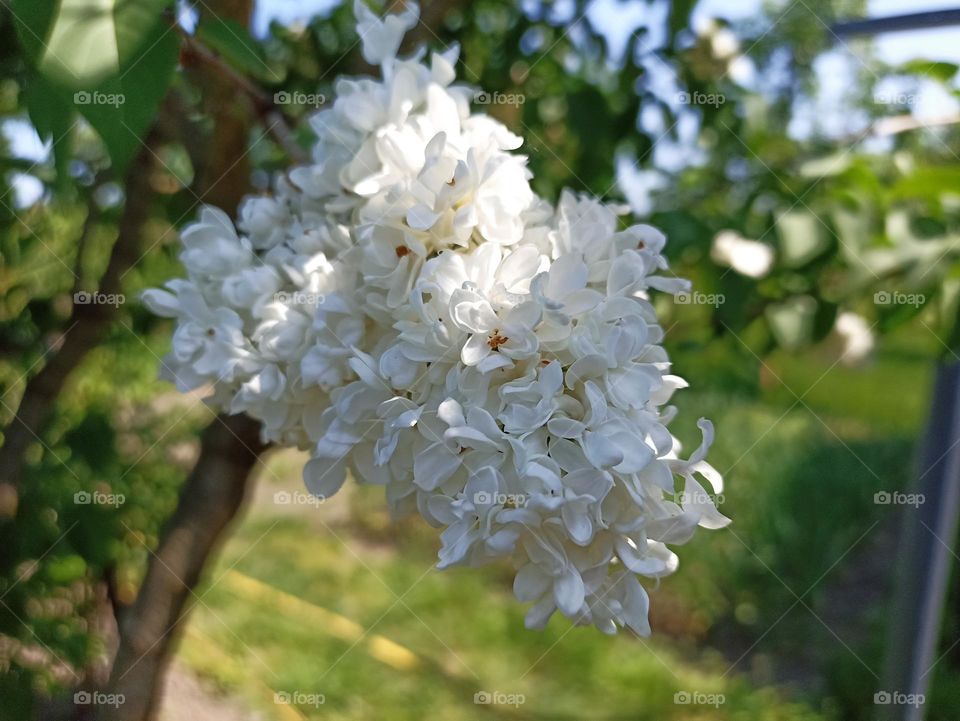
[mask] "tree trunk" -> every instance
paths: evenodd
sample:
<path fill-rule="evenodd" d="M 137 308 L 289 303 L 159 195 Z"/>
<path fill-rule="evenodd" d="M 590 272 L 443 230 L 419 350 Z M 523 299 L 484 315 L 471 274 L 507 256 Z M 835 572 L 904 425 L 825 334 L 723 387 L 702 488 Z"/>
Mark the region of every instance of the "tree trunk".
<path fill-rule="evenodd" d="M 227 528 L 238 512 L 246 496 L 250 472 L 264 448 L 259 438 L 259 423 L 246 416 L 219 416 L 203 433 L 201 455 L 181 491 L 177 508 L 163 531 L 160 545 L 151 559 L 136 601 L 122 619 L 119 647 L 112 671 L 109 693 L 122 695 L 123 702 L 116 707 L 103 706 L 101 714 L 111 721 L 147 721 L 155 716 L 163 674 L 193 594 L 207 561 L 217 549 Z"/>

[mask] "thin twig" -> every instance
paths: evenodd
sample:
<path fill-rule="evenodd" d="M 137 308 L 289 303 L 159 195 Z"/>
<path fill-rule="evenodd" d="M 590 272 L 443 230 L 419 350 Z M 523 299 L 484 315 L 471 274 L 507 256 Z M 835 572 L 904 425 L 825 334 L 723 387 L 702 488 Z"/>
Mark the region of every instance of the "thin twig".
<path fill-rule="evenodd" d="M 185 59 L 194 59 L 216 69 L 249 98 L 256 113 L 268 130 L 295 162 L 306 162 L 307 158 L 303 148 L 295 140 L 292 128 L 282 110 L 274 101 L 272 96 L 245 76 L 229 65 L 220 55 L 178 25 L 174 25 L 183 40 L 182 55 Z"/>
<path fill-rule="evenodd" d="M 83 288 L 83 262 L 87 245 L 99 219 L 99 211 L 91 193 L 87 199 L 87 213 L 77 242 L 74 263 L 74 271 L 75 280 L 72 295 L 73 299 Z"/>
<path fill-rule="evenodd" d="M 878 119 L 873 126 L 873 134 L 877 136 L 888 136 L 919 129 L 927 129 L 935 127 L 941 127 L 960 123 L 960 114 L 951 114 L 932 117 L 925 120 L 910 114 L 902 115 Z"/>

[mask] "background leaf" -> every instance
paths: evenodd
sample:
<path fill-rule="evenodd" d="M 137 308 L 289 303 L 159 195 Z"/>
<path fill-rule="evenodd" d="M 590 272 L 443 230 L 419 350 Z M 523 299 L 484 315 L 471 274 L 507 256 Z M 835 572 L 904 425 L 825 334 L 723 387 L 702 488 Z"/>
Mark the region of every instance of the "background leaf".
<path fill-rule="evenodd" d="M 206 19 L 197 27 L 197 37 L 204 45 L 217 52 L 234 68 L 240 72 L 268 83 L 275 83 L 281 80 L 281 76 L 270 67 L 261 46 L 240 23 L 230 19 L 211 17 Z"/>

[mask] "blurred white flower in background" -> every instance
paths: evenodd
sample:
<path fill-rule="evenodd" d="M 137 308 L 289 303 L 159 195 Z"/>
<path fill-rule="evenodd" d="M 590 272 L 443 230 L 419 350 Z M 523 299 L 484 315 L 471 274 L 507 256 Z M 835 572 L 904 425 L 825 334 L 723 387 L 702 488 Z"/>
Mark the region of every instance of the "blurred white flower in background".
<path fill-rule="evenodd" d="M 711 248 L 711 257 L 716 263 L 732 269 L 738 273 L 756 279 L 762 278 L 768 274 L 774 263 L 774 250 L 769 246 L 763 243 L 745 238 L 737 232 L 730 230 L 725 230 L 715 235 Z"/>
<path fill-rule="evenodd" d="M 863 363 L 871 357 L 875 346 L 875 338 L 870 326 L 865 318 L 853 312 L 845 311 L 839 313 L 836 319 L 834 329 L 842 342 L 841 361 L 847 365 L 858 365 Z"/>
<path fill-rule="evenodd" d="M 441 531 L 440 566 L 479 565 L 505 557 L 517 567 L 515 594 L 531 606 L 526 625 L 541 628 L 557 610 L 578 624 L 593 624 L 609 634 L 624 626 L 646 635 L 649 601 L 637 575 L 656 579 L 677 569 L 677 557 L 664 545 L 687 542 L 697 527 L 718 528 L 729 522 L 713 505 L 723 479 L 705 460 L 714 427 L 701 418 L 702 445 L 686 461 L 666 425 L 676 414 L 669 397 L 686 384 L 671 373 L 650 291 L 679 292 L 690 284 L 667 274 L 663 235 L 648 225 L 618 231 L 621 209 L 565 190 L 557 208 L 532 193 L 525 156 L 514 153 L 522 141 L 497 121 L 469 110 L 474 89 L 454 84 L 457 50 L 396 58 L 403 32 L 417 23 L 416 6 L 408 2 L 402 15 L 379 19 L 358 1 L 355 6 L 365 59 L 381 66 L 382 78 L 340 78 L 335 102 L 311 119 L 318 137 L 310 164 L 277 176 L 271 197 L 246 200 L 236 227 L 224 212 L 210 207 L 183 234 L 182 260 L 188 276 L 143 294 L 153 312 L 176 319 L 172 351 L 164 363 L 182 391 L 212 384 L 212 406 L 260 419 L 265 440 L 310 450 L 304 476 L 309 491 L 327 497 L 338 491 L 348 476 L 382 486 L 395 515 L 416 512 Z M 773 257 L 766 245 L 740 239 L 721 245 L 731 266 L 754 277 L 768 271 Z"/>

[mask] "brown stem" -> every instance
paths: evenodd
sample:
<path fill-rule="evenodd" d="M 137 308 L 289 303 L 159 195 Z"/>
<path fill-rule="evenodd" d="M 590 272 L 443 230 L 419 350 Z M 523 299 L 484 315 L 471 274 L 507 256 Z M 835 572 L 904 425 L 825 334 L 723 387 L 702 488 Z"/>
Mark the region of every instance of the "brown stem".
<path fill-rule="evenodd" d="M 245 415 L 219 417 L 203 433 L 200 457 L 181 491 L 178 506 L 163 532 L 159 547 L 151 559 L 136 602 L 125 614 L 121 628 L 120 643 L 111 676 L 110 693 L 123 695 L 124 702 L 116 708 L 104 707 L 101 714 L 110 721 L 149 721 L 155 714 L 164 671 L 182 622 L 189 609 L 190 601 L 207 561 L 218 547 L 227 528 L 238 512 L 246 495 L 250 472 L 264 448 L 259 437 L 259 423 Z"/>
<path fill-rule="evenodd" d="M 218 83 L 218 87 L 223 91 L 224 98 L 232 99 L 237 90 L 247 97 L 253 109 L 267 130 L 295 162 L 306 162 L 306 155 L 303 148 L 297 144 L 292 130 L 281 108 L 277 106 L 272 97 L 259 86 L 230 66 L 223 58 L 185 31 L 178 24 L 177 29 L 182 39 L 181 55 L 186 65 L 193 61 L 198 61 L 228 81 Z M 233 142 L 228 137 L 227 142 Z"/>
<path fill-rule="evenodd" d="M 172 87 L 169 92 L 157 121 L 158 130 L 165 139 L 175 140 L 182 143 L 192 164 L 195 177 L 202 174 L 207 161 L 208 147 L 202 123 L 195 118 L 192 108 L 184 96 L 184 90 L 178 87 Z"/>

